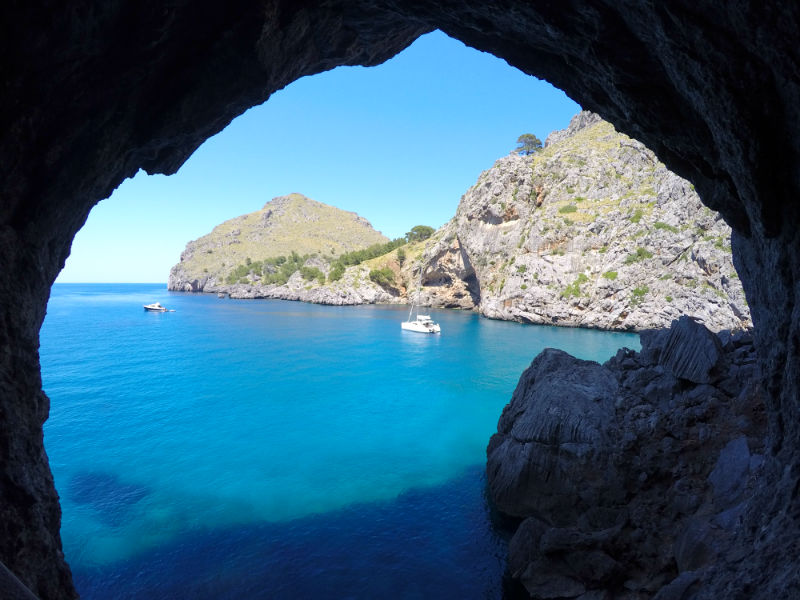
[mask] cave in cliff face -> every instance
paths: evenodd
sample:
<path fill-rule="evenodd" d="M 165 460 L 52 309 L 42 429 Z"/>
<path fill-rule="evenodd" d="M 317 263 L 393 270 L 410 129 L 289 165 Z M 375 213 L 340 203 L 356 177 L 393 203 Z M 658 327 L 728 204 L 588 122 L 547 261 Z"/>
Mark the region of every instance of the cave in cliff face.
<path fill-rule="evenodd" d="M 670 168 L 693 182 L 706 205 L 720 212 L 734 230 L 733 255 L 751 308 L 768 401 L 771 453 L 761 489 L 755 491 L 742 535 L 748 554 L 708 575 L 701 597 L 785 597 L 798 582 L 790 548 L 800 533 L 800 318 L 794 297 L 800 292 L 800 168 L 800 78 L 800 5 L 788 3 L 607 2 L 538 3 L 527 0 L 482 1 L 296 0 L 179 0 L 170 4 L 89 0 L 54 5 L 34 0 L 26 3 L 5 3 L 0 9 L 2 84 L 0 99 L 0 180 L 4 189 L 0 209 L 0 349 L 0 560 L 42 599 L 76 597 L 60 547 L 60 509 L 41 438 L 50 403 L 41 388 L 37 341 L 51 286 L 92 206 L 141 168 L 150 173 L 173 173 L 204 140 L 223 129 L 233 118 L 295 79 L 342 65 L 375 65 L 395 55 L 420 35 L 436 28 L 565 90 L 574 99 L 650 147 Z"/>

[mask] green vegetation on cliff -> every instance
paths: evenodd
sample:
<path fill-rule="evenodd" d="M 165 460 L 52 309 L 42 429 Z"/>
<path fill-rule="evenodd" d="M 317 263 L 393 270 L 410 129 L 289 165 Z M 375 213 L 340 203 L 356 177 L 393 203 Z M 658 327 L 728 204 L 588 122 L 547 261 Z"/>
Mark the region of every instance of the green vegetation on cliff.
<path fill-rule="evenodd" d="M 401 266 L 406 258 L 404 246 L 430 237 L 435 230 L 431 227 L 418 224 L 402 238 L 398 238 L 382 244 L 373 244 L 365 248 L 344 253 L 335 258 L 319 257 L 325 263 L 330 265 L 328 276 L 317 267 L 309 266 L 305 264 L 309 259 L 318 258 L 317 253 L 299 255 L 294 249 L 288 256 L 284 255 L 254 261 L 249 257 L 231 269 L 224 279 L 224 284 L 231 285 L 239 283 L 245 284 L 284 285 L 295 272 L 300 272 L 302 277 L 308 281 L 318 280 L 320 284 L 330 283 L 341 280 L 347 267 L 359 265 L 364 262 L 383 256 L 397 250 L 397 260 Z M 391 269 L 381 268 L 370 271 L 370 279 L 383 287 L 394 285 L 394 274 Z"/>
<path fill-rule="evenodd" d="M 326 257 L 334 257 L 375 245 L 386 244 L 387 238 L 373 228 L 367 220 L 353 213 L 317 202 L 299 194 L 292 194 L 268 201 L 261 210 L 226 221 L 214 228 L 212 232 L 194 241 L 188 243 L 179 263 L 170 272 L 170 289 L 184 289 L 187 284 L 198 280 L 200 289 L 209 283 L 220 285 L 232 280 L 239 281 L 250 273 L 262 275 L 257 266 L 280 256 L 289 257 L 293 252 L 300 256 L 316 254 Z M 277 269 L 266 274 L 277 282 L 283 280 L 288 268 L 276 264 Z"/>
<path fill-rule="evenodd" d="M 388 268 L 376 269 L 370 270 L 369 276 L 370 280 L 382 287 L 388 287 L 394 285 L 395 281 L 394 271 Z"/>
<path fill-rule="evenodd" d="M 348 266 L 357 265 L 363 262 L 386 254 L 408 243 L 405 238 L 397 238 L 384 244 L 374 244 L 364 249 L 346 253 L 341 255 L 335 260 L 334 264 L 338 263 L 344 266 Z"/>
<path fill-rule="evenodd" d="M 746 304 L 730 258 L 730 229 L 703 205 L 690 185 L 666 168 L 651 151 L 591 113 L 580 113 L 566 129 L 549 135 L 545 147 L 530 154 L 514 152 L 497 160 L 462 197 L 453 219 L 435 234 L 425 251 L 423 270 L 431 283 L 425 287 L 424 300 L 432 305 L 475 309 L 489 317 L 537 323 L 620 329 L 665 327 L 680 314 L 690 314 L 714 330 L 749 326 Z"/>

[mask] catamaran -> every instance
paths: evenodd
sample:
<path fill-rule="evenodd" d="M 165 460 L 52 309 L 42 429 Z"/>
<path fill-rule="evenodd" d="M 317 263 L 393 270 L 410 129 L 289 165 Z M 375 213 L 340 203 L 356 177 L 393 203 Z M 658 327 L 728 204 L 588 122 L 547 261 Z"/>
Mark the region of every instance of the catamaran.
<path fill-rule="evenodd" d="M 434 322 L 429 315 L 420 315 L 418 314 L 415 320 L 411 320 L 411 314 L 409 314 L 409 320 L 400 323 L 403 330 L 413 331 L 423 333 L 441 333 L 440 325 Z"/>
<path fill-rule="evenodd" d="M 408 318 L 406 321 L 401 322 L 401 328 L 404 330 L 425 333 L 440 333 L 441 331 L 439 324 L 435 323 L 429 315 L 425 315 L 417 314 L 416 318 L 412 321 L 412 314 L 414 310 L 418 305 L 419 297 L 419 289 L 418 287 L 417 296 L 417 301 L 411 305 Z M 420 268 L 420 289 L 421 287 L 421 278 L 422 274 Z"/>

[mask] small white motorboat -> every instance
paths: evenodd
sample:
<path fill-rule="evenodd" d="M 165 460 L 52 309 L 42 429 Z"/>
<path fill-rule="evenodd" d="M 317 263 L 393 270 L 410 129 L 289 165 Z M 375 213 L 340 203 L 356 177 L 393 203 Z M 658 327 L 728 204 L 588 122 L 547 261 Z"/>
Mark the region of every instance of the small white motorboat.
<path fill-rule="evenodd" d="M 161 312 L 167 312 L 168 310 L 166 307 L 162 306 L 159 302 L 154 303 L 143 306 L 145 311 Z"/>
<path fill-rule="evenodd" d="M 417 315 L 416 320 L 411 320 L 409 315 L 409 321 L 401 322 L 401 328 L 404 330 L 413 331 L 423 333 L 440 333 L 441 329 L 439 325 L 433 321 L 429 315 Z"/>

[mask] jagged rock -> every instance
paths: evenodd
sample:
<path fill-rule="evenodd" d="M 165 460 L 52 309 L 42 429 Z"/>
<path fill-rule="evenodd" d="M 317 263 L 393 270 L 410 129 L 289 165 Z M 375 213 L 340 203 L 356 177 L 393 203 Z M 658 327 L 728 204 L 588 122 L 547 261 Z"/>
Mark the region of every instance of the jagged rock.
<path fill-rule="evenodd" d="M 533 514 L 547 514 L 551 523 L 571 522 L 590 507 L 597 505 L 601 495 L 618 495 L 621 491 L 608 484 L 619 479 L 610 464 L 610 454 L 617 436 L 614 409 L 617 382 L 609 371 L 597 363 L 579 360 L 559 350 L 547 349 L 540 354 L 523 374 L 511 400 L 501 415 L 497 433 L 489 443 L 487 471 L 492 496 L 500 509 L 509 515 L 526 516 Z"/>
<path fill-rule="evenodd" d="M 659 361 L 676 377 L 697 383 L 711 383 L 714 379 L 713 372 L 720 360 L 722 353 L 722 349 L 719 338 L 691 318 L 684 316 L 673 323 L 660 355 Z"/>
<path fill-rule="evenodd" d="M 731 441 L 723 448 L 713 470 L 709 476 L 709 480 L 713 487 L 715 504 L 721 508 L 726 509 L 740 502 L 745 489 L 745 483 L 750 470 L 751 458 L 746 436 L 742 436 Z"/>
<path fill-rule="evenodd" d="M 545 150 L 531 156 L 510 155 L 497 161 L 462 198 L 454 217 L 434 235 L 423 256 L 424 271 L 436 273 L 422 300 L 435 306 L 473 306 L 487 317 L 535 323 L 629 330 L 664 328 L 684 313 L 692 316 L 713 330 L 746 328 L 751 324 L 741 285 L 733 267 L 730 246 L 730 230 L 718 216 L 704 208 L 691 185 L 666 169 L 644 145 L 621 134 L 595 114 L 584 111 L 575 116 L 567 129 L 549 135 Z"/>
<path fill-rule="evenodd" d="M 612 598 L 631 592 L 637 597 L 651 597 L 664 587 L 663 598 L 675 598 L 695 587 L 696 577 L 677 578 L 680 573 L 712 569 L 747 545 L 740 540 L 745 503 L 750 496 L 761 460 L 753 457 L 750 447 L 764 448 L 765 422 L 759 415 L 762 397 L 756 386 L 730 394 L 724 388 L 703 382 L 716 364 L 750 369 L 747 338 L 725 344 L 702 326 L 688 318 L 675 321 L 669 330 L 644 334 L 641 354 L 624 349 L 604 365 L 580 361 L 559 351 L 545 350 L 523 374 L 487 448 L 487 486 L 496 508 L 522 520 L 509 545 L 509 572 L 537 599 L 559 592 L 572 599 L 585 591 L 602 591 Z M 708 361 L 708 343 L 718 354 Z M 576 438 L 588 442 L 586 447 L 571 442 Z M 688 360 L 677 360 L 681 351 L 689 354 Z"/>
<path fill-rule="evenodd" d="M 547 600 L 553 600 L 575 598 L 583 594 L 586 590 L 585 586 L 575 579 L 561 575 L 547 572 L 539 565 L 532 565 L 519 578 L 532 598 Z"/>
<path fill-rule="evenodd" d="M 694 592 L 697 592 L 698 587 L 701 577 L 699 573 L 686 571 L 682 573 L 671 582 L 660 590 L 652 600 L 691 600 L 694 596 Z"/>
<path fill-rule="evenodd" d="M 598 588 L 619 576 L 620 565 L 606 551 L 606 546 L 621 529 L 622 522 L 604 530 L 595 530 L 582 516 L 580 520 L 580 530 L 552 527 L 534 517 L 528 517 L 519 526 L 509 544 L 509 571 L 526 589 L 533 598 L 602 598 L 606 592 L 600 588 L 584 593 L 588 586 Z M 594 509 L 590 509 L 584 516 L 592 513 Z"/>
<path fill-rule="evenodd" d="M 683 530 L 679 535 L 675 543 L 675 558 L 677 566 L 679 572 L 690 572 L 702 569 L 719 557 L 719 550 L 713 528 L 707 520 L 693 517 L 688 519 Z"/>
<path fill-rule="evenodd" d="M 601 121 L 603 119 L 598 115 L 589 111 L 582 111 L 572 119 L 567 128 L 563 130 L 558 130 L 550 133 L 545 140 L 544 147 L 548 147 L 565 139 L 572 136 L 582 129 L 583 129 Z"/>
<path fill-rule="evenodd" d="M 419 304 L 447 308 L 473 309 L 481 303 L 481 290 L 474 266 L 457 236 L 453 236 L 448 243 L 437 244 L 437 252 L 426 257 L 419 266 L 409 265 L 406 269 L 410 272 L 420 268 L 424 271 L 423 286 L 419 298 Z"/>
<path fill-rule="evenodd" d="M 649 329 L 641 331 L 639 335 L 641 348 L 639 354 L 639 360 L 645 364 L 651 365 L 658 364 L 664 347 L 670 334 L 670 329 Z"/>

